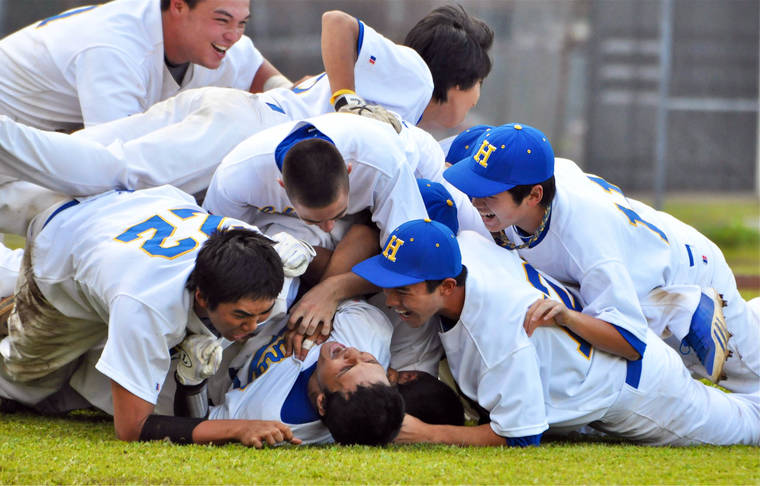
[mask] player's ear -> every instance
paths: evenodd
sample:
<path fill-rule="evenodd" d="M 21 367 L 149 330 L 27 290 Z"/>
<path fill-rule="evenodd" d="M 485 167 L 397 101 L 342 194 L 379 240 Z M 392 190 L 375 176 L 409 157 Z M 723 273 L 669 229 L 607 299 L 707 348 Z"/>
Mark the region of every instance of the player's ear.
<path fill-rule="evenodd" d="M 451 294 L 457 286 L 456 279 L 450 277 L 445 279 L 444 279 L 439 287 L 440 291 L 441 291 L 442 295 L 447 296 Z"/>
<path fill-rule="evenodd" d="M 195 293 L 195 299 L 199 306 L 206 310 L 208 309 L 208 302 L 206 298 L 204 297 L 199 288 L 196 288 Z"/>
<path fill-rule="evenodd" d="M 352 170 L 352 163 L 348 163 L 346 168 L 347 174 L 350 174 Z"/>
<path fill-rule="evenodd" d="M 326 397 L 323 392 L 319 392 L 315 398 L 315 404 L 318 414 L 323 418 L 326 414 Z"/>
<path fill-rule="evenodd" d="M 539 184 L 537 184 L 532 187 L 530 192 L 527 198 L 530 204 L 535 206 L 539 204 L 542 200 L 543 196 L 543 187 Z"/>
<path fill-rule="evenodd" d="M 285 189 L 285 186 L 283 180 L 280 178 L 277 179 L 277 180 L 280 186 L 284 189 Z"/>

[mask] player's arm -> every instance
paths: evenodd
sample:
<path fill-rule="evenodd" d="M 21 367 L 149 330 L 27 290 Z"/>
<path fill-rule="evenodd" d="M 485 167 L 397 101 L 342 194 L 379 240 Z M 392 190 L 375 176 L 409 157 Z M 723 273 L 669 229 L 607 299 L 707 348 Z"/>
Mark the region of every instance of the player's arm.
<path fill-rule="evenodd" d="M 265 444 L 274 445 L 284 441 L 299 444 L 300 440 L 293 437 L 291 429 L 280 422 L 272 421 L 242 420 L 207 420 L 195 418 L 152 415 L 154 405 L 139 398 L 112 380 L 112 392 L 114 408 L 114 424 L 117 438 L 126 441 L 144 441 L 170 439 L 173 443 L 222 444 L 229 442 L 239 442 L 244 445 L 259 448 Z"/>
<path fill-rule="evenodd" d="M 255 75 L 249 90 L 252 93 L 257 93 L 280 87 L 290 88 L 294 84 L 276 68 L 265 58 Z"/>
<path fill-rule="evenodd" d="M 622 335 L 612 324 L 586 314 L 569 309 L 561 302 L 548 298 L 536 300 L 529 308 L 525 315 L 524 328 L 530 337 L 538 326 L 564 326 L 599 349 L 622 357 L 629 360 L 638 360 L 642 356 Z"/>
<path fill-rule="evenodd" d="M 332 94 L 343 89 L 355 91 L 354 65 L 357 59 L 357 44 L 359 32 L 359 27 L 357 19 L 342 11 L 334 10 L 326 12 L 322 15 L 321 48 L 323 64 L 329 80 Z"/>
<path fill-rule="evenodd" d="M 289 339 L 288 346 L 296 356 L 303 358 L 306 352 L 301 349 L 301 342 L 304 337 L 314 335 L 318 325 L 323 322 L 321 333 L 322 338 L 314 341 L 320 342 L 330 334 L 332 318 L 338 305 L 342 300 L 378 291 L 377 287 L 350 271 L 354 264 L 379 253 L 377 229 L 361 224 L 355 224 L 349 230 L 333 252 L 320 282 L 302 296 L 291 310 L 288 324 L 289 328 L 295 329 L 300 338 Z"/>
<path fill-rule="evenodd" d="M 401 430 L 394 442 L 399 443 L 433 443 L 464 446 L 501 446 L 506 445 L 518 447 L 533 445 L 539 445 L 541 435 L 513 438 L 505 438 L 495 433 L 489 423 L 475 426 L 431 425 L 407 414 L 404 418 Z"/>

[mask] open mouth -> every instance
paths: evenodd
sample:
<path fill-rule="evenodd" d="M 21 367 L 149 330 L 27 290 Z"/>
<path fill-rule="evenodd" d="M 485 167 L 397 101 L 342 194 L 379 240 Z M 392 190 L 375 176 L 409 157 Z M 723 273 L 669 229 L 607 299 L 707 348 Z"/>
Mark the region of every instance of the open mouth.
<path fill-rule="evenodd" d="M 403 319 L 404 319 L 408 318 L 411 314 L 411 312 L 407 310 L 400 309 L 394 308 L 393 310 Z"/>
<path fill-rule="evenodd" d="M 225 54 L 229 47 L 222 46 L 215 43 L 211 43 L 212 46 L 218 53 Z"/>
<path fill-rule="evenodd" d="M 345 346 L 344 345 L 340 343 L 334 342 L 330 348 L 329 350 L 331 359 L 335 359 L 345 348 Z"/>

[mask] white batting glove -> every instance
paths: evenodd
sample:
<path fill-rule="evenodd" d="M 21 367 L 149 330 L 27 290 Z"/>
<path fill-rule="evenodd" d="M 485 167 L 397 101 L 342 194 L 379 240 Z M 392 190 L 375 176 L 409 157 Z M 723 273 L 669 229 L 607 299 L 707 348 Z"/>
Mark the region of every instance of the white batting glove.
<path fill-rule="evenodd" d="M 398 117 L 380 105 L 367 104 L 365 100 L 356 94 L 348 93 L 337 97 L 333 105 L 336 112 L 351 113 L 381 121 L 390 124 L 398 134 L 402 131 L 402 126 Z"/>
<path fill-rule="evenodd" d="M 298 277 L 304 273 L 316 254 L 315 250 L 309 243 L 297 239 L 286 232 L 280 232 L 269 238 L 276 242 L 274 248 L 282 261 L 284 273 L 286 277 Z"/>
<path fill-rule="evenodd" d="M 197 385 L 201 383 L 209 377 L 215 374 L 221 365 L 223 350 L 221 343 L 222 339 L 207 335 L 195 334 L 188 334 L 181 344 L 178 346 L 179 354 L 179 358 L 176 371 L 177 379 L 182 385 Z"/>

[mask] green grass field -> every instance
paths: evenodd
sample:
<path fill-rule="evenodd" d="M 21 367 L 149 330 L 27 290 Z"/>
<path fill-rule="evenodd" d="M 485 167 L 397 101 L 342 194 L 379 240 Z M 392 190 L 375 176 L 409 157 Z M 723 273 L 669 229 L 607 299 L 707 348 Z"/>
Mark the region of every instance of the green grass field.
<path fill-rule="evenodd" d="M 0 416 L 0 484 L 333 484 L 337 483 L 424 484 L 760 484 L 760 448 L 744 446 L 722 447 L 658 448 L 642 447 L 602 441 L 582 442 L 548 442 L 538 448 L 520 449 L 496 448 L 486 449 L 439 446 L 395 446 L 379 449 L 363 447 L 289 447 L 255 450 L 236 445 L 220 447 L 202 446 L 177 446 L 167 443 L 125 443 L 115 440 L 110 416 L 91 412 L 78 412 L 62 418 L 50 418 L 21 413 Z M 672 199 L 665 209 L 699 229 L 719 244 L 737 274 L 760 275 L 760 235 L 757 224 L 760 214 L 756 198 L 733 200 L 696 200 Z M 760 289 L 744 288 L 742 292 L 746 299 L 759 295 Z M 22 239 L 9 239 L 10 244 L 21 245 Z"/>

